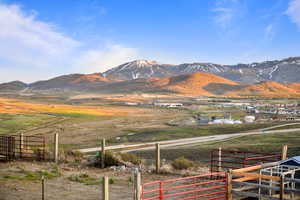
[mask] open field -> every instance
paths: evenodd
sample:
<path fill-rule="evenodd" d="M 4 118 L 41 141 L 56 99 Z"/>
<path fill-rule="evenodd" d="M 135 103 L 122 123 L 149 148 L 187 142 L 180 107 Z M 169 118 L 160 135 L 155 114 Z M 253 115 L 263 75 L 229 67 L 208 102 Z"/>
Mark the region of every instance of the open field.
<path fill-rule="evenodd" d="M 139 114 L 144 115 L 148 113 L 146 109 L 141 109 L 137 108 L 133 109 L 126 107 L 99 106 L 78 106 L 62 104 L 50 104 L 32 103 L 20 101 L 12 99 L 6 99 L 0 98 L 0 113 L 18 114 L 22 113 L 23 114 L 28 113 L 32 114 L 33 113 L 48 113 L 52 114 L 71 115 L 81 115 L 104 116 L 127 116 L 134 113 L 137 117 Z M 148 114 L 150 114 L 149 109 Z"/>
<path fill-rule="evenodd" d="M 300 132 L 296 132 L 294 133 L 281 133 L 271 134 L 263 135 L 265 134 L 258 135 L 244 136 L 240 136 L 233 139 L 229 139 L 225 141 L 220 141 L 189 145 L 179 146 L 173 147 L 171 148 L 161 149 L 161 158 L 169 161 L 173 160 L 179 157 L 183 156 L 196 162 L 204 166 L 208 166 L 210 162 L 210 151 L 217 148 L 221 147 L 225 149 L 229 149 L 251 151 L 274 152 L 280 152 L 283 144 L 288 144 L 289 148 L 289 156 L 299 155 L 300 147 Z M 135 152 L 135 154 L 141 157 L 150 160 L 147 162 L 153 162 L 154 151 L 152 150 L 147 151 Z"/>
<path fill-rule="evenodd" d="M 138 130 L 148 128 L 166 128 L 169 121 L 174 119 L 179 121 L 192 115 L 186 110 L 145 107 L 120 106 L 102 105 L 78 105 L 56 104 L 45 104 L 37 103 L 33 100 L 29 102 L 15 99 L 6 99 L 0 98 L 0 133 L 15 133 L 21 131 L 28 135 L 41 134 L 48 136 L 48 140 L 50 143 L 55 132 L 60 132 L 60 143 L 71 148 L 73 146 L 79 147 L 94 146 L 98 144 L 101 138 L 114 138 L 127 133 L 129 129 Z"/>
<path fill-rule="evenodd" d="M 0 168 L 0 200 L 38 200 L 42 199 L 41 182 L 41 177 L 45 176 L 45 199 L 60 200 L 90 200 L 101 199 L 102 195 L 102 176 L 108 176 L 109 178 L 110 198 L 116 200 L 122 199 L 125 200 L 133 200 L 133 173 L 130 171 L 114 171 L 107 169 L 102 169 L 91 167 L 68 164 L 64 164 L 54 165 L 53 163 L 37 162 L 30 163 L 28 162 L 15 162 L 13 163 L 1 163 Z M 181 177 L 181 175 L 167 174 L 158 174 L 143 173 L 142 179 L 144 183 L 156 180 L 163 180 Z"/>
<path fill-rule="evenodd" d="M 258 123 L 246 124 L 224 125 L 210 125 L 202 126 L 180 127 L 169 127 L 162 129 L 150 129 L 150 128 L 139 130 L 128 130 L 129 134 L 122 137 L 119 141 L 119 143 L 125 142 L 151 142 L 156 141 L 169 140 L 183 138 L 205 136 L 223 134 L 230 134 L 240 132 L 244 132 L 248 131 L 261 129 L 281 124 L 284 122 L 269 122 L 267 123 Z M 118 141 L 112 139 L 112 142 L 118 142 Z"/>

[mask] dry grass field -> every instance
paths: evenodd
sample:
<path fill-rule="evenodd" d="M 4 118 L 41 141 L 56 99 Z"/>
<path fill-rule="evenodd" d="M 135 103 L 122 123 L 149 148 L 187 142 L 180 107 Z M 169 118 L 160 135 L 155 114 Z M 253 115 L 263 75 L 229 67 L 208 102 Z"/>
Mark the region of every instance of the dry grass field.
<path fill-rule="evenodd" d="M 35 113 L 42 113 L 65 114 L 80 114 L 84 115 L 103 116 L 127 116 L 133 114 L 137 116 L 141 115 L 150 114 L 149 110 L 145 109 L 141 109 L 135 108 L 133 109 L 125 107 L 121 107 L 99 106 L 80 106 L 56 104 L 51 104 L 31 103 L 19 101 L 20 100 L 0 98 L 0 113 L 18 114 Z"/>
<path fill-rule="evenodd" d="M 55 132 L 60 132 L 60 143 L 65 147 L 74 147 L 78 148 L 83 147 L 92 147 L 98 144 L 101 138 L 111 139 L 128 133 L 129 130 L 139 130 L 147 128 L 164 128 L 168 127 L 167 123 L 171 120 L 181 120 L 190 117 L 191 113 L 185 110 L 132 106 L 102 105 L 96 102 L 92 105 L 81 104 L 77 105 L 46 103 L 42 103 L 38 102 L 33 99 L 24 101 L 19 99 L 0 98 L 0 133 L 16 133 L 21 131 L 29 135 L 41 134 L 47 136 L 49 143 L 51 143 L 52 137 Z"/>

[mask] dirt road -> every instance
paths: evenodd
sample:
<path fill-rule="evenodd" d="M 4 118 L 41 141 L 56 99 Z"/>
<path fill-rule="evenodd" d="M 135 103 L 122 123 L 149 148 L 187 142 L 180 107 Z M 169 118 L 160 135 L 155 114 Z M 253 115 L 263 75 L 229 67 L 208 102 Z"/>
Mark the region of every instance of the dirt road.
<path fill-rule="evenodd" d="M 156 143 L 160 143 L 161 148 L 168 147 L 185 145 L 204 142 L 217 141 L 225 140 L 237 137 L 250 135 L 263 134 L 282 133 L 286 133 L 300 131 L 300 128 L 293 128 L 295 129 L 290 129 L 274 130 L 268 131 L 264 129 L 248 132 L 230 134 L 226 134 L 209 136 L 195 137 L 191 138 L 187 138 L 172 140 L 158 141 L 154 142 L 150 142 L 135 144 L 122 145 L 107 146 L 106 148 L 107 150 L 124 149 L 126 149 L 121 151 L 124 152 L 128 152 L 154 149 Z M 101 147 L 94 147 L 96 148 L 91 148 L 81 149 L 77 150 L 83 153 L 94 152 L 101 151 Z M 274 128 L 278 127 L 277 126 L 275 127 L 269 127 L 268 129 Z"/>

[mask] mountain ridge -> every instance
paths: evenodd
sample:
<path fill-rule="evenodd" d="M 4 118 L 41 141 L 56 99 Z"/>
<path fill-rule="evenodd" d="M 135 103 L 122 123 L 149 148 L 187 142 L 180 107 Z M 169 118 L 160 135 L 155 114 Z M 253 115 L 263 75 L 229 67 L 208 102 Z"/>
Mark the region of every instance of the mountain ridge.
<path fill-rule="evenodd" d="M 137 60 L 120 65 L 104 72 L 104 76 L 124 80 L 131 80 L 141 78 L 165 77 L 198 72 L 203 72 L 215 74 L 231 80 L 246 84 L 259 82 L 262 81 L 268 81 L 287 82 L 287 83 L 300 81 L 300 57 L 291 57 L 280 60 L 278 60 L 259 62 L 255 62 L 248 64 L 224 65 L 204 62 L 185 63 L 177 65 L 169 64 L 161 64 L 155 61 Z"/>
<path fill-rule="evenodd" d="M 236 97 L 241 96 L 296 97 L 300 97 L 300 72 L 296 73 L 300 68 L 300 57 L 290 57 L 282 60 L 268 61 L 259 63 L 243 64 L 239 64 L 235 66 L 211 64 L 212 63 L 187 63 L 178 65 L 162 64 L 154 61 L 138 60 L 126 63 L 113 68 L 103 73 L 81 74 L 71 74 L 60 76 L 47 80 L 39 81 L 28 84 L 18 81 L 0 84 L 0 92 L 18 92 L 22 91 L 31 92 L 52 92 L 75 91 L 81 93 L 93 92 L 100 93 L 133 93 L 138 92 L 153 93 L 173 93 L 182 95 L 205 96 L 232 96 Z M 281 76 L 289 78 L 289 81 L 276 81 Z"/>

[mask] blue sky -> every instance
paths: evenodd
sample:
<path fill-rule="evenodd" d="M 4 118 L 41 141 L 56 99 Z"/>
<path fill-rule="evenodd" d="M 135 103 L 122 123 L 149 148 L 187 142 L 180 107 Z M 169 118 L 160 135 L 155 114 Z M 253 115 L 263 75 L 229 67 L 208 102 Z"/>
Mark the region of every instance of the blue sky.
<path fill-rule="evenodd" d="M 300 0 L 150 0 L 25 0 L 0 0 L 0 82 L 15 80 L 30 82 L 68 73 L 85 73 L 102 72 L 119 64 L 137 59 L 155 60 L 162 63 L 174 64 L 188 62 L 211 62 L 225 64 L 247 63 L 266 60 L 279 59 L 291 56 L 300 56 Z"/>

